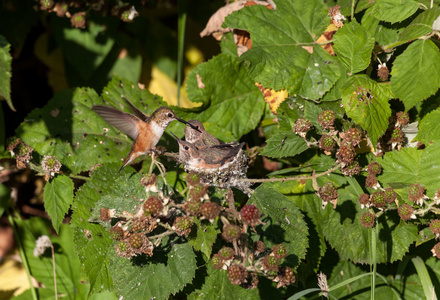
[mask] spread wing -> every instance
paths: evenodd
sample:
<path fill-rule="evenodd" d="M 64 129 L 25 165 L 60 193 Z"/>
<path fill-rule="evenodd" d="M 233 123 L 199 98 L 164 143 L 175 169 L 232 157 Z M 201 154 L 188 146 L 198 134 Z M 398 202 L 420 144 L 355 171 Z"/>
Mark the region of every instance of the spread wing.
<path fill-rule="evenodd" d="M 139 134 L 138 130 L 137 125 L 140 119 L 135 116 L 128 113 L 123 112 L 117 109 L 111 107 L 96 105 L 91 108 L 107 122 L 119 130 L 130 136 L 132 139 L 136 139 Z"/>

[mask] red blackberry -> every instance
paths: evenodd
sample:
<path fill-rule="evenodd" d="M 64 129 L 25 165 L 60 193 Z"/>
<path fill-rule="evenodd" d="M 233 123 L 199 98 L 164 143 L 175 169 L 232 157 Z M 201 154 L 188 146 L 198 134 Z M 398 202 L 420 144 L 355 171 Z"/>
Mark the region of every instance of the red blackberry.
<path fill-rule="evenodd" d="M 360 130 L 356 128 L 350 128 L 344 132 L 344 136 L 346 140 L 347 139 L 352 142 L 353 147 L 356 147 L 360 143 L 362 138 L 362 134 Z"/>
<path fill-rule="evenodd" d="M 318 117 L 318 122 L 320 126 L 324 129 L 326 129 L 331 128 L 334 124 L 335 117 L 335 113 L 333 111 L 329 110 L 325 110 L 319 114 Z"/>
<path fill-rule="evenodd" d="M 141 248 L 143 244 L 143 242 L 142 237 L 140 233 L 133 233 L 129 238 L 129 242 L 132 248 L 137 249 Z"/>
<path fill-rule="evenodd" d="M 221 208 L 220 207 L 217 203 L 213 202 L 206 202 L 208 203 L 203 203 L 200 208 L 200 211 L 201 213 L 206 219 L 213 220 L 217 217 L 220 213 Z"/>
<path fill-rule="evenodd" d="M 228 267 L 227 274 L 228 278 L 232 284 L 236 285 L 240 285 L 245 282 L 247 277 L 248 277 L 248 273 L 245 267 L 241 265 L 240 265 L 235 264 Z"/>
<path fill-rule="evenodd" d="M 257 225 L 260 221 L 260 213 L 258 208 L 254 205 L 244 205 L 240 211 L 240 213 L 243 224 L 249 225 L 253 227 Z"/>
<path fill-rule="evenodd" d="M 147 199 L 147 200 L 144 204 L 144 212 L 146 216 L 152 215 L 153 216 L 158 216 L 161 212 L 163 208 L 163 205 L 159 198 L 155 196 L 151 196 L 151 197 Z"/>

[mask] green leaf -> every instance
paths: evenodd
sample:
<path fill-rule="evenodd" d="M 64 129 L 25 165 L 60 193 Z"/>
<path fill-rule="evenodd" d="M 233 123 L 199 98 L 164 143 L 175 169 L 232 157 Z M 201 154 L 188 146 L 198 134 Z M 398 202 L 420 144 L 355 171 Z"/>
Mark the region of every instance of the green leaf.
<path fill-rule="evenodd" d="M 267 144 L 261 154 L 273 158 L 292 157 L 308 149 L 307 144 L 304 139 L 295 133 L 291 131 L 279 131 L 274 134 L 267 140 Z"/>
<path fill-rule="evenodd" d="M 188 300 L 215 300 L 227 300 L 232 299 L 237 300 L 260 299 L 258 289 L 248 289 L 232 284 L 228 278 L 226 270 L 214 270 L 210 267 L 210 273 L 206 278 L 204 283 L 201 289 L 196 291 L 189 295 Z"/>
<path fill-rule="evenodd" d="M 10 85 L 11 75 L 11 69 L 12 57 L 10 54 L 10 45 L 4 37 L 0 34 L 0 99 L 2 98 L 6 100 L 11 110 L 15 111 L 11 98 L 11 89 Z"/>
<path fill-rule="evenodd" d="M 366 29 L 369 36 L 373 36 L 376 42 L 380 45 L 388 45 L 393 43 L 398 40 L 398 31 L 394 28 L 389 27 L 378 19 L 374 17 L 373 9 L 369 7 L 362 18 L 361 26 Z"/>
<path fill-rule="evenodd" d="M 431 40 L 417 40 L 409 45 L 409 47 L 400 55 L 396 59 L 393 65 L 391 76 L 391 86 L 394 94 L 398 98 L 405 104 L 406 112 L 419 102 L 434 94 L 440 86 L 440 53 L 438 48 Z"/>
<path fill-rule="evenodd" d="M 103 197 L 107 195 L 111 195 L 123 177 L 125 182 L 130 173 L 130 167 L 123 169 L 118 180 L 115 179 L 121 164 L 117 164 L 105 165 L 94 171 L 90 180 L 86 182 L 76 194 L 74 200 L 72 207 L 73 212 L 72 217 L 71 224 L 74 230 L 75 238 L 75 249 L 80 260 L 81 265 L 88 275 L 90 286 L 90 294 L 113 289 L 113 284 L 112 275 L 109 269 L 110 258 L 113 258 L 110 253 L 112 242 L 108 229 L 105 228 L 98 224 L 90 223 L 89 220 L 96 203 Z"/>
<path fill-rule="evenodd" d="M 371 52 L 374 45 L 374 38 L 368 35 L 367 31 L 355 21 L 353 21 L 344 25 L 341 29 L 337 31 L 333 39 L 334 41 L 334 49 L 339 59 L 348 70 L 350 74 L 354 74 L 367 68 L 370 63 Z"/>
<path fill-rule="evenodd" d="M 265 87 L 276 90 L 287 89 L 290 95 L 297 94 L 306 98 L 319 99 L 331 88 L 340 76 L 340 72 L 337 59 L 329 54 L 319 46 L 313 44 L 324 31 L 328 24 L 327 8 L 320 0 L 305 1 L 291 0 L 277 3 L 277 10 L 268 10 L 265 6 L 258 5 L 246 7 L 233 13 L 227 17 L 223 26 L 242 29 L 248 31 L 252 37 L 252 48 L 243 54 L 239 59 L 248 66 L 250 76 Z"/>
<path fill-rule="evenodd" d="M 380 84 L 372 80 L 367 75 L 355 75 L 357 76 L 350 77 L 342 89 L 342 105 L 343 105 L 348 117 L 352 118 L 357 124 L 361 125 L 363 129 L 367 131 L 371 140 L 373 145 L 376 145 L 377 140 L 383 135 L 388 126 L 388 120 L 391 115 L 391 110 L 388 101 L 393 97 L 388 85 Z"/>
<path fill-rule="evenodd" d="M 406 19 L 415 13 L 420 5 L 416 1 L 410 0 L 376 0 L 373 8 L 373 12 L 372 12 L 377 19 L 393 23 L 400 22 Z"/>
<path fill-rule="evenodd" d="M 400 41 L 405 42 L 416 39 L 425 35 L 433 31 L 432 26 L 434 21 L 439 17 L 440 13 L 440 7 L 433 7 L 421 13 L 400 33 L 399 38 Z"/>
<path fill-rule="evenodd" d="M 432 143 L 428 144 L 424 150 L 418 150 L 414 148 L 404 148 L 400 151 L 387 152 L 379 163 L 382 165 L 383 171 L 382 175 L 378 176 L 378 180 L 383 183 L 393 187 L 400 188 L 408 186 L 415 183 L 419 183 L 426 188 L 426 195 L 430 197 L 434 196 L 439 187 L 440 177 L 440 155 L 438 148 L 440 145 L 440 141 L 437 140 Z M 406 194 L 402 194 L 405 199 Z"/>
<path fill-rule="evenodd" d="M 425 264 L 423 260 L 418 256 L 414 258 L 412 258 L 412 261 L 417 271 L 418 276 L 420 277 L 420 281 L 422 284 L 424 292 L 426 299 L 429 299 L 436 300 L 437 298 L 433 284 Z"/>
<path fill-rule="evenodd" d="M 203 110 L 199 109 L 192 113 L 181 115 L 187 119 L 196 119 L 202 122 L 212 123 L 231 132 L 236 139 L 256 128 L 259 123 L 264 111 L 265 103 L 259 89 L 255 86 L 255 82 L 247 75 L 245 68 L 237 63 L 237 59 L 223 54 L 220 54 L 209 61 L 201 64 L 194 68 L 188 76 L 187 89 L 189 99 L 193 101 L 203 103 Z M 197 75 L 199 75 L 205 87 L 199 89 L 197 81 Z M 227 137 L 227 132 L 225 136 L 216 136 L 221 139 Z"/>
<path fill-rule="evenodd" d="M 52 236 L 49 232 L 50 224 L 48 220 L 37 218 L 33 218 L 24 221 L 17 218 L 14 221 L 16 222 L 26 255 L 32 276 L 39 282 L 43 284 L 45 288 L 40 290 L 42 292 L 47 289 L 51 292 L 48 297 L 41 297 L 45 299 L 54 299 L 55 294 L 54 289 L 53 263 L 50 249 L 46 249 L 43 255 L 35 257 L 33 253 L 38 237 L 45 235 L 49 236 L 55 250 L 55 263 L 58 295 L 63 295 L 70 299 L 80 299 L 83 288 L 81 281 L 84 275 L 81 271 L 79 261 L 74 251 L 75 247 L 73 243 L 73 230 L 66 224 L 61 224 L 58 236 Z"/>
<path fill-rule="evenodd" d="M 64 175 L 57 175 L 56 177 L 47 182 L 44 188 L 44 206 L 46 211 L 49 215 L 52 221 L 53 226 L 56 232 L 58 233 L 60 225 L 64 219 L 65 215 L 68 211 L 73 200 L 73 193 L 74 185 L 71 179 Z"/>
<path fill-rule="evenodd" d="M 416 241 L 416 246 L 418 246 L 426 242 L 433 240 L 435 237 L 435 236 L 432 232 L 432 231 L 428 226 L 420 231 L 419 232 L 418 237 Z"/>
<path fill-rule="evenodd" d="M 418 127 L 419 129 L 417 135 L 415 139 L 425 144 L 427 144 L 434 140 L 439 138 L 440 136 L 440 128 L 438 125 L 438 121 L 440 117 L 440 109 L 435 109 L 437 110 L 432 111 L 423 117 L 423 119 L 419 122 Z"/>
<path fill-rule="evenodd" d="M 129 262 L 126 258 L 118 257 L 114 258 L 109 267 L 115 282 L 115 285 L 119 295 L 126 299 L 168 299 L 170 294 L 174 294 L 181 290 L 194 279 L 195 271 L 197 267 L 196 262 L 195 255 L 192 248 L 189 244 L 183 244 L 179 245 L 174 245 L 168 255 L 166 264 L 161 263 L 144 265 Z"/>
<path fill-rule="evenodd" d="M 11 196 L 11 189 L 3 184 L 0 183 L 0 217 L 2 216 L 6 209 L 7 209 L 9 200 Z"/>
<path fill-rule="evenodd" d="M 212 247 L 217 238 L 217 236 L 220 232 L 220 229 L 215 229 L 212 224 L 205 225 L 207 224 L 202 224 L 200 220 L 196 218 L 197 230 L 195 238 L 191 238 L 192 234 L 190 236 L 189 244 L 191 244 L 196 251 L 200 251 L 205 254 L 207 261 L 211 257 Z"/>
<path fill-rule="evenodd" d="M 286 246 L 288 255 L 285 259 L 290 267 L 295 269 L 304 258 L 308 247 L 308 229 L 303 215 L 296 205 L 282 194 L 274 189 L 269 185 L 263 184 L 256 189 L 249 200 L 248 204 L 253 204 L 258 207 L 261 213 L 265 216 L 263 220 L 266 224 L 262 225 L 261 229 L 264 233 L 263 237 L 263 241 L 267 247 L 271 247 L 277 244 L 282 243 Z"/>

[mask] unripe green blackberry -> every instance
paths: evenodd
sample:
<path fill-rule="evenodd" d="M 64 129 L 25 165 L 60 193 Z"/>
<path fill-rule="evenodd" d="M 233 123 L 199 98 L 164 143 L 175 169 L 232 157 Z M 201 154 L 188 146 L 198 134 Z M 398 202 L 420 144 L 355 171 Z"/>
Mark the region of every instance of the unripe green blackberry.
<path fill-rule="evenodd" d="M 318 192 L 318 196 L 325 202 L 329 202 L 329 201 L 337 199 L 339 195 L 338 194 L 336 186 L 333 183 L 329 182 L 328 182 L 323 185 L 323 186 L 319 188 Z"/>
<path fill-rule="evenodd" d="M 262 263 L 263 268 L 267 271 L 278 272 L 279 259 L 277 257 L 269 255 L 268 255 L 264 257 Z"/>
<path fill-rule="evenodd" d="M 335 144 L 335 140 L 330 135 L 324 134 L 320 139 L 319 145 L 322 150 L 327 151 L 333 151 L 334 149 Z"/>
<path fill-rule="evenodd" d="M 402 204 L 398 209 L 398 213 L 400 217 L 403 221 L 407 221 L 411 219 L 412 218 L 412 214 L 414 210 L 414 208 L 410 205 L 406 204 Z"/>
<path fill-rule="evenodd" d="M 214 254 L 211 260 L 211 263 L 214 269 L 221 269 L 223 267 L 223 263 L 224 264 L 222 259 L 219 254 L 215 254 L 215 256 Z"/>
<path fill-rule="evenodd" d="M 189 217 L 179 217 L 175 219 L 173 226 L 173 228 L 179 236 L 186 235 L 184 236 L 188 236 L 190 234 L 193 223 Z"/>
<path fill-rule="evenodd" d="M 440 258 L 440 243 L 438 243 L 432 248 L 431 252 L 433 253 L 433 256 L 437 256 L 435 257 Z"/>
<path fill-rule="evenodd" d="M 208 191 L 208 190 L 207 186 L 200 183 L 198 183 L 190 188 L 189 193 L 191 199 L 198 200 L 202 198 Z"/>
<path fill-rule="evenodd" d="M 129 238 L 129 242 L 132 248 L 137 249 L 141 248 L 143 244 L 143 242 L 142 237 L 140 233 L 133 233 Z"/>
<path fill-rule="evenodd" d="M 23 157 L 27 156 L 29 154 L 30 150 L 30 148 L 26 145 L 23 143 L 19 143 L 15 149 L 14 150 L 14 154 L 15 152 L 16 156 Z"/>
<path fill-rule="evenodd" d="M 155 173 L 150 174 L 146 173 L 141 179 L 141 185 L 145 187 L 149 187 L 150 186 L 156 185 L 157 181 L 157 177 Z"/>
<path fill-rule="evenodd" d="M 299 133 L 304 132 L 302 133 L 309 131 L 312 127 L 312 125 L 310 121 L 306 119 L 297 119 L 295 122 L 294 127 L 294 131 L 295 133 Z"/>
<path fill-rule="evenodd" d="M 223 228 L 222 236 L 226 241 L 231 242 L 232 242 L 238 239 L 241 235 L 241 230 L 239 226 L 231 224 L 225 224 Z"/>
<path fill-rule="evenodd" d="M 410 186 L 408 192 L 408 198 L 409 200 L 414 202 L 417 204 L 421 205 L 423 204 L 424 192 L 425 188 L 419 184 L 417 183 Z"/>
<path fill-rule="evenodd" d="M 53 0 L 39 0 L 39 8 L 42 10 L 50 10 L 54 5 L 54 4 Z"/>
<path fill-rule="evenodd" d="M 128 252 L 129 248 L 129 246 L 127 242 L 125 241 L 124 241 L 120 243 L 119 242 L 118 247 L 119 251 L 124 252 Z"/>
<path fill-rule="evenodd" d="M 329 110 L 325 110 L 319 114 L 318 117 L 318 122 L 320 126 L 324 129 L 326 129 L 331 128 L 334 124 L 335 117 L 335 113 L 333 111 Z"/>
<path fill-rule="evenodd" d="M 45 155 L 41 163 L 41 165 L 43 169 L 46 174 L 51 174 L 57 173 L 59 172 L 61 168 L 61 164 L 58 160 L 58 159 L 52 156 L 47 156 Z"/>
<path fill-rule="evenodd" d="M 101 208 L 100 211 L 100 219 L 105 222 L 110 221 L 111 217 L 110 218 L 110 213 L 109 209 L 105 208 Z"/>
<path fill-rule="evenodd" d="M 6 142 L 7 146 L 7 150 L 10 151 L 14 150 L 17 145 L 20 144 L 21 141 L 19 137 L 13 136 L 14 137 L 9 137 Z"/>
<path fill-rule="evenodd" d="M 381 165 L 377 162 L 372 162 L 368 164 L 367 169 L 367 173 L 370 175 L 376 175 L 380 174 L 382 170 Z"/>
<path fill-rule="evenodd" d="M 401 143 L 403 140 L 403 134 L 400 128 L 396 127 L 392 130 L 390 141 L 392 143 Z"/>
<path fill-rule="evenodd" d="M 374 214 L 368 212 L 364 212 L 361 216 L 361 223 L 363 227 L 367 228 L 372 227 L 374 226 L 375 216 Z"/>
<path fill-rule="evenodd" d="M 154 216 L 158 216 L 161 212 L 163 208 L 163 205 L 159 198 L 155 196 L 150 196 L 152 197 L 148 198 L 144 204 L 144 212 L 146 216 L 150 216 L 148 215 Z"/>
<path fill-rule="evenodd" d="M 228 267 L 227 274 L 228 278 L 232 284 L 236 285 L 240 285 L 245 282 L 247 277 L 248 277 L 248 273 L 245 267 L 241 265 L 240 265 L 235 264 Z"/>
<path fill-rule="evenodd" d="M 200 211 L 201 202 L 199 200 L 195 200 L 191 199 L 192 200 L 189 200 L 184 204 L 183 209 L 185 210 L 186 214 L 191 216 L 195 216 L 199 215 Z"/>
<path fill-rule="evenodd" d="M 193 172 L 189 172 L 186 176 L 186 180 L 188 185 L 193 186 L 194 186 L 200 183 L 200 175 L 197 173 Z"/>
<path fill-rule="evenodd" d="M 430 229 L 431 229 L 432 233 L 436 235 L 436 237 L 440 235 L 440 221 L 439 219 L 435 219 L 431 221 L 429 225 Z"/>
<path fill-rule="evenodd" d="M 390 188 L 385 189 L 384 193 L 385 197 L 385 201 L 388 203 L 390 203 L 394 202 L 397 198 L 396 192 L 395 192 L 393 188 L 389 187 Z"/>
<path fill-rule="evenodd" d="M 203 203 L 200 207 L 200 211 L 201 213 L 206 219 L 213 220 L 219 216 L 221 208 L 220 207 L 217 203 L 213 202 L 206 202 L 208 203 Z"/>
<path fill-rule="evenodd" d="M 346 175 L 351 177 L 351 176 L 359 174 L 361 170 L 360 166 L 358 161 L 354 160 L 351 164 L 346 165 L 345 167 L 341 169 L 342 174 Z"/>
<path fill-rule="evenodd" d="M 401 127 L 409 123 L 409 117 L 408 113 L 406 113 L 402 111 L 398 112 L 396 114 L 397 119 L 396 126 Z"/>
<path fill-rule="evenodd" d="M 258 208 L 254 205 L 244 205 L 240 211 L 240 213 L 243 224 L 249 225 L 253 227 L 257 225 L 260 221 L 260 216 L 261 216 Z"/>
<path fill-rule="evenodd" d="M 231 259 L 234 257 L 234 250 L 230 247 L 223 247 L 219 250 L 218 254 L 224 262 L 225 261 Z"/>
<path fill-rule="evenodd" d="M 110 230 L 110 234 L 112 239 L 115 240 L 121 240 L 123 238 L 124 234 L 124 230 L 119 226 L 115 225 Z"/>
<path fill-rule="evenodd" d="M 272 247 L 272 252 L 276 258 L 282 259 L 283 258 L 287 256 L 287 251 L 286 247 L 282 244 L 278 244 Z"/>
<path fill-rule="evenodd" d="M 385 196 L 383 192 L 379 191 L 374 193 L 369 197 L 371 197 L 371 201 L 374 207 L 378 208 L 382 208 L 382 207 L 386 206 Z"/>
<path fill-rule="evenodd" d="M 131 231 L 135 232 L 136 231 L 141 231 L 146 229 L 147 225 L 147 218 L 143 216 L 141 217 L 134 217 L 132 220 L 131 227 Z"/>
<path fill-rule="evenodd" d="M 78 12 L 71 16 L 71 26 L 75 28 L 85 28 L 86 19 L 85 14 L 85 12 Z"/>
<path fill-rule="evenodd" d="M 266 249 L 264 242 L 260 241 L 256 241 L 253 246 L 253 252 L 255 255 L 259 255 L 259 254 L 264 252 Z"/>
<path fill-rule="evenodd" d="M 347 139 L 352 142 L 353 147 L 356 147 L 360 143 L 362 138 L 362 134 L 360 130 L 356 128 L 350 128 L 344 132 L 344 136 L 346 140 Z"/>

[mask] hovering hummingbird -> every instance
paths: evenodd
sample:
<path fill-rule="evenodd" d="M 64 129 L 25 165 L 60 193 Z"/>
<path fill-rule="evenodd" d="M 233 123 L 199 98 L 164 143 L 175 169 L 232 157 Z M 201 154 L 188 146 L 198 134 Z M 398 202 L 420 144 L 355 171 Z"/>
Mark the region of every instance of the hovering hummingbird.
<path fill-rule="evenodd" d="M 191 143 L 199 149 L 202 149 L 214 145 L 224 144 L 224 142 L 218 139 L 206 131 L 203 125 L 200 121 L 194 120 L 189 120 L 186 125 L 185 134 L 185 141 Z"/>
<path fill-rule="evenodd" d="M 244 142 L 238 145 L 223 144 L 213 145 L 202 149 L 198 149 L 195 145 L 187 141 L 184 141 L 180 139 L 171 132 L 171 134 L 175 137 L 179 144 L 179 157 L 181 161 L 185 163 L 187 168 L 192 169 L 216 169 L 233 160 L 241 149 L 245 144 Z"/>
<path fill-rule="evenodd" d="M 149 153 L 156 145 L 159 141 L 165 130 L 172 121 L 177 120 L 187 125 L 187 122 L 179 118 L 170 108 L 162 106 L 155 110 L 150 117 L 146 115 L 138 109 L 130 102 L 124 98 L 135 114 L 126 113 L 112 107 L 97 105 L 93 106 L 93 110 L 107 122 L 128 135 L 133 139 L 132 147 L 119 172 L 128 164 L 141 155 Z"/>

